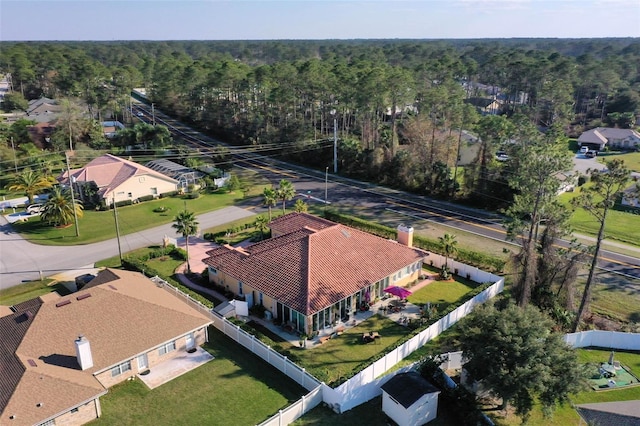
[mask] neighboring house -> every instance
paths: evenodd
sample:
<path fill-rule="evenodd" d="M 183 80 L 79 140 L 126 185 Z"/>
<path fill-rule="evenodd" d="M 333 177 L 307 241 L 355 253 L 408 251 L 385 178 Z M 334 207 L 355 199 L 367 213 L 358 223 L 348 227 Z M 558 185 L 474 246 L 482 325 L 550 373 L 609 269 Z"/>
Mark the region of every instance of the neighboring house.
<path fill-rule="evenodd" d="M 581 418 L 589 425 L 604 425 L 627 426 L 635 426 L 640 425 L 640 403 L 637 400 L 633 401 L 623 401 L 583 404 L 577 405 L 576 409 Z"/>
<path fill-rule="evenodd" d="M 396 375 L 381 386 L 382 394 L 382 409 L 385 414 L 400 426 L 414 426 L 423 425 L 436 418 L 437 415 L 439 390 L 425 379 L 418 373 L 414 371 L 402 373 Z"/>
<path fill-rule="evenodd" d="M 357 309 L 368 309 L 369 302 L 384 295 L 383 289 L 392 284 L 403 285 L 418 279 L 426 252 L 412 247 L 413 228 L 399 227 L 398 238 L 401 243 L 379 237 L 305 213 L 290 213 L 271 221 L 272 238 L 242 248 L 225 245 L 207 252 L 208 258 L 203 260 L 208 267 L 210 281 L 222 286 L 239 296 L 244 297 L 250 307 L 260 304 L 266 308 L 267 315 L 301 333 L 312 335 L 341 321 L 346 322 Z"/>
<path fill-rule="evenodd" d="M 58 116 L 62 109 L 55 100 L 44 97 L 29 101 L 25 119 L 26 118 L 38 122 L 51 122 L 57 119 Z"/>
<path fill-rule="evenodd" d="M 51 293 L 11 307 L 0 306 L 0 424 L 5 425 L 80 425 L 99 417 L 101 413 L 99 397 L 107 393 L 107 388 L 183 354 L 190 348 L 204 344 L 208 338 L 207 329 L 212 320 L 139 273 L 106 269 L 80 291 L 64 297 Z"/>
<path fill-rule="evenodd" d="M 481 115 L 495 115 L 500 113 L 502 106 L 501 102 L 495 99 L 491 98 L 487 98 L 471 97 L 472 98 L 465 99 L 464 102 L 473 105 Z"/>
<path fill-rule="evenodd" d="M 100 202 L 109 205 L 113 202 L 129 201 L 134 202 L 140 198 L 150 196 L 157 197 L 163 194 L 177 191 L 178 181 L 139 164 L 108 154 L 106 154 L 93 160 L 82 168 L 71 171 L 72 182 L 79 188 L 89 185 L 96 189 L 96 195 Z M 57 179 L 64 184 L 69 184 L 69 179 L 66 171 Z M 81 197 L 87 197 L 87 191 L 78 190 Z"/>
<path fill-rule="evenodd" d="M 597 128 L 586 131 L 581 134 L 577 141 L 580 147 L 586 146 L 594 150 L 601 150 L 608 144 L 611 148 L 631 149 L 640 146 L 640 134 L 636 131 L 632 129 L 604 128 Z"/>
<path fill-rule="evenodd" d="M 190 184 L 198 187 L 200 179 L 204 178 L 204 173 L 166 159 L 157 159 L 146 163 L 146 167 L 170 177 L 178 181 L 178 189 L 187 190 Z"/>
<path fill-rule="evenodd" d="M 107 139 L 111 139 L 115 137 L 117 132 L 120 130 L 125 129 L 124 125 L 118 121 L 106 121 L 101 123 L 103 129 L 103 133 L 104 135 Z"/>

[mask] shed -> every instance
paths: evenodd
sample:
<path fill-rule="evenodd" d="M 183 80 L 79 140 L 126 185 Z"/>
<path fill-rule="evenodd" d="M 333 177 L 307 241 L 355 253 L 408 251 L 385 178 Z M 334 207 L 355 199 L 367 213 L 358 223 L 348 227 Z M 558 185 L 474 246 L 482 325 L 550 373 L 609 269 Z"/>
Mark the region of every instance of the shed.
<path fill-rule="evenodd" d="M 382 409 L 385 414 L 400 426 L 414 426 L 423 425 L 436 418 L 437 414 L 438 398 L 440 391 L 433 385 L 416 372 L 399 373 L 381 386 L 382 394 Z"/>

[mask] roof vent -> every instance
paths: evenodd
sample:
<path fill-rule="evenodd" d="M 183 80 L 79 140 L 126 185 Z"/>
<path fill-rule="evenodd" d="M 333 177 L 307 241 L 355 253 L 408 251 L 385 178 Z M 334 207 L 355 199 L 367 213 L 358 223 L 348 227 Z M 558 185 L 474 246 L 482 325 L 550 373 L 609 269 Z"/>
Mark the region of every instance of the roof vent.
<path fill-rule="evenodd" d="M 16 417 L 15 415 L 11 415 L 10 417 L 9 415 L 9 419 L 13 420 L 17 418 Z"/>
<path fill-rule="evenodd" d="M 346 238 L 350 238 L 350 233 L 345 229 L 341 229 L 341 231 L 340 231 Z"/>
<path fill-rule="evenodd" d="M 28 320 L 32 319 L 34 315 L 33 314 L 31 311 L 26 311 L 24 315 L 25 315 L 25 316 Z"/>
<path fill-rule="evenodd" d="M 27 360 L 28 364 L 32 367 L 37 367 L 37 365 L 35 361 L 36 360 L 30 359 Z"/>
<path fill-rule="evenodd" d="M 67 305 L 71 303 L 71 300 L 67 299 L 57 303 L 56 304 L 55 306 L 57 307 L 61 307 Z"/>
<path fill-rule="evenodd" d="M 81 295 L 80 295 L 76 298 L 78 301 L 83 300 L 92 296 L 91 295 L 90 293 L 86 293 Z"/>
<path fill-rule="evenodd" d="M 118 289 L 114 286 L 110 284 L 107 286 L 113 290 L 117 291 Z"/>
<path fill-rule="evenodd" d="M 40 402 L 36 404 L 36 408 L 37 407 L 39 408 L 43 406 L 43 403 Z"/>

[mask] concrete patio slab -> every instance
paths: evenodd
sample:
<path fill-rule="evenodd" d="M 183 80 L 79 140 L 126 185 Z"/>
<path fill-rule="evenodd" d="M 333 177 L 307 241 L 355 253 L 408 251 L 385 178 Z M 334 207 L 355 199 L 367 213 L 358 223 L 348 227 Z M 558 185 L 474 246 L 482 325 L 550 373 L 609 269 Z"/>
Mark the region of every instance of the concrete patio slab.
<path fill-rule="evenodd" d="M 184 351 L 179 355 L 173 358 L 151 368 L 148 374 L 144 375 L 138 374 L 138 378 L 144 382 L 151 390 L 178 377 L 214 359 L 212 355 L 200 347 L 197 347 L 195 353 L 189 353 Z"/>

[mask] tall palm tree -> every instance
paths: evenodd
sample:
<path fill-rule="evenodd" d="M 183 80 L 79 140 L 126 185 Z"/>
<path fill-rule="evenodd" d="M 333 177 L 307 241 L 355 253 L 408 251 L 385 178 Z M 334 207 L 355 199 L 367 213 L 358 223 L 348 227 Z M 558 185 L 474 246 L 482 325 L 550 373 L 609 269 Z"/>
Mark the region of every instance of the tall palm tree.
<path fill-rule="evenodd" d="M 15 191 L 24 192 L 28 198 L 29 204 L 33 203 L 34 196 L 38 193 L 53 186 L 53 179 L 44 176 L 40 173 L 29 168 L 25 168 L 22 172 L 14 176 L 14 177 L 6 187 L 10 191 Z"/>
<path fill-rule="evenodd" d="M 293 184 L 289 181 L 282 179 L 279 183 L 278 189 L 276 190 L 278 199 L 282 201 L 283 213 L 287 212 L 286 211 L 286 201 L 290 200 L 294 197 L 296 193 Z"/>
<path fill-rule="evenodd" d="M 439 241 L 445 255 L 445 267 L 448 271 L 448 259 L 457 253 L 458 250 L 457 245 L 458 243 L 455 235 L 446 233 L 442 236 L 444 237 L 439 237 Z"/>
<path fill-rule="evenodd" d="M 179 213 L 174 219 L 175 222 L 172 224 L 172 228 L 176 229 L 177 233 L 182 235 L 185 239 L 186 252 L 187 256 L 187 273 L 191 273 L 190 263 L 189 256 L 189 236 L 197 234 L 199 224 L 196 219 L 195 213 L 185 210 Z"/>
<path fill-rule="evenodd" d="M 74 208 L 75 210 L 75 214 L 80 219 L 83 215 L 83 206 L 78 201 L 74 204 L 69 189 L 63 189 L 59 186 L 55 186 L 52 190 L 46 202 L 43 207 L 43 210 L 40 216 L 41 220 L 55 226 L 67 225 L 71 224 L 74 219 Z"/>
<path fill-rule="evenodd" d="M 272 209 L 276 204 L 278 199 L 278 195 L 276 190 L 272 187 L 265 187 L 263 191 L 263 198 L 264 196 L 263 204 L 268 207 L 269 217 L 269 223 L 272 219 Z"/>
<path fill-rule="evenodd" d="M 266 217 L 261 215 L 257 216 L 255 221 L 254 224 L 255 229 L 259 231 L 261 234 L 261 240 L 264 239 L 264 235 L 266 230 L 268 227 L 268 222 Z"/>

